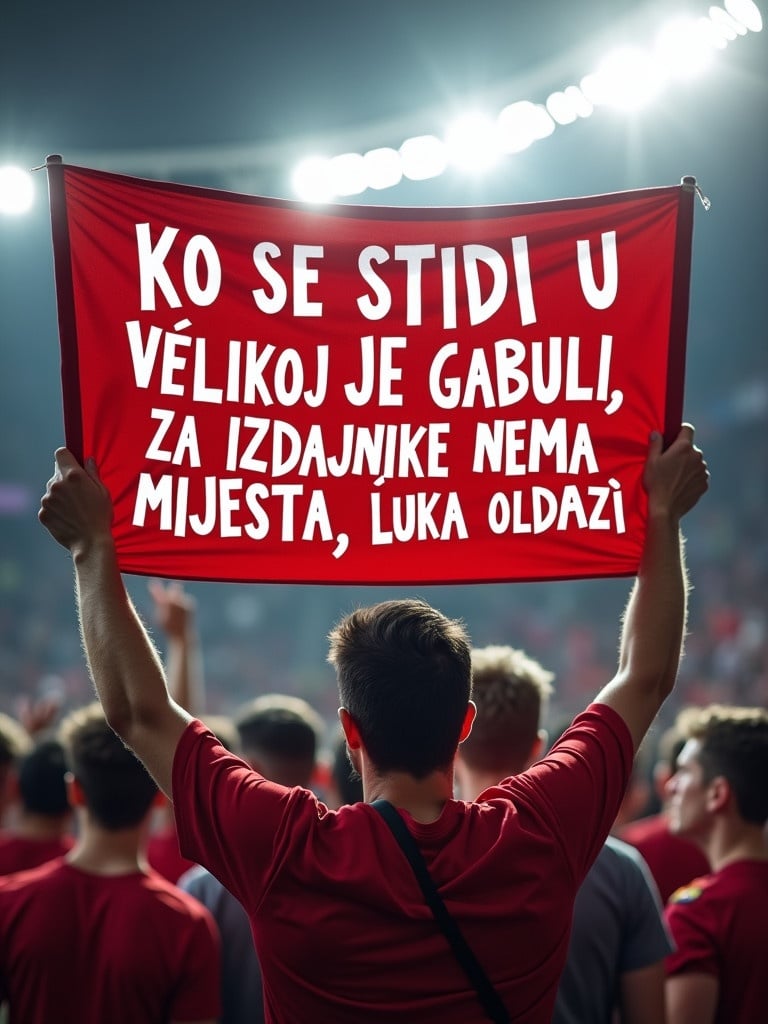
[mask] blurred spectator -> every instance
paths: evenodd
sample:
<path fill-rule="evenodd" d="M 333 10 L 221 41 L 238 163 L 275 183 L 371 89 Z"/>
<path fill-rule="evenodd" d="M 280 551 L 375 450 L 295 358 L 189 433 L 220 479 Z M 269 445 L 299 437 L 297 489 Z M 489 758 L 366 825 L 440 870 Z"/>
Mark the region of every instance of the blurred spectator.
<path fill-rule="evenodd" d="M 661 812 L 631 821 L 627 821 L 617 833 L 621 839 L 633 846 L 641 853 L 653 876 L 664 905 L 676 889 L 697 876 L 709 872 L 709 864 L 704 853 L 693 843 L 684 837 L 670 833 L 667 809 L 667 784 L 676 771 L 677 758 L 685 742 L 684 738 L 677 723 L 665 731 L 659 741 L 653 775 L 655 789 L 662 806 Z"/>
<path fill-rule="evenodd" d="M 704 709 L 691 709 L 680 718 L 680 727 L 687 740 L 678 758 L 677 771 L 668 784 L 671 831 L 694 840 L 706 854 L 713 871 L 672 894 L 666 913 L 677 949 L 667 960 L 669 1024 L 757 1024 L 768 1016 L 768 974 L 764 956 L 768 943 L 768 844 L 765 833 L 768 811 L 768 710 L 714 705 Z"/>
<path fill-rule="evenodd" d="M 195 621 L 196 602 L 180 583 L 165 583 L 159 580 L 150 580 L 148 590 L 153 604 L 154 618 L 166 638 L 167 649 L 165 661 L 169 692 L 180 705 L 197 717 L 204 718 L 206 698 L 202 658 Z M 168 802 L 163 800 L 159 805 L 155 814 L 147 848 L 147 856 L 150 866 L 168 880 L 174 883 L 195 864 L 180 853 L 174 818 Z"/>
<path fill-rule="evenodd" d="M 659 1024 L 664 1018 L 664 958 L 672 948 L 663 920 L 658 894 L 641 856 L 625 844 L 609 837 L 583 881 L 576 896 L 567 962 L 561 975 L 552 1024 L 610 1024 L 615 1020 L 628 1024 Z M 456 761 L 456 777 L 462 798 L 482 801 L 483 793 L 508 776 L 521 773 L 541 755 L 546 737 L 539 726 L 552 690 L 552 674 L 521 651 L 504 645 L 472 649 L 473 698 L 478 710 L 471 733 L 460 746 Z"/>
<path fill-rule="evenodd" d="M 74 840 L 71 834 L 72 822 L 72 811 L 68 801 L 65 778 L 66 772 L 64 748 L 57 739 L 42 740 L 20 760 L 18 771 L 19 810 L 12 828 L 0 834 L 0 876 L 35 867 L 65 854 L 72 848 Z"/>
<path fill-rule="evenodd" d="M 317 752 L 323 721 L 305 701 L 285 695 L 268 695 L 256 699 L 240 710 L 235 720 L 245 761 L 267 779 L 280 785 L 310 787 L 316 764 Z M 262 980 L 248 916 L 242 906 L 209 871 L 197 865 L 182 876 L 178 884 L 210 910 L 218 926 L 221 938 L 222 1013 L 221 1024 L 261 1024 L 264 1020 Z"/>
<path fill-rule="evenodd" d="M 98 703 L 74 713 L 62 724 L 62 737 L 72 775 L 69 796 L 78 816 L 78 842 L 67 857 L 0 879 L 0 998 L 8 1001 L 11 1019 L 31 1024 L 122 1024 L 214 1021 L 219 1011 L 218 941 L 214 922 L 204 908 L 145 867 L 142 847 L 148 818 L 157 790 L 153 780 L 107 724 Z"/>

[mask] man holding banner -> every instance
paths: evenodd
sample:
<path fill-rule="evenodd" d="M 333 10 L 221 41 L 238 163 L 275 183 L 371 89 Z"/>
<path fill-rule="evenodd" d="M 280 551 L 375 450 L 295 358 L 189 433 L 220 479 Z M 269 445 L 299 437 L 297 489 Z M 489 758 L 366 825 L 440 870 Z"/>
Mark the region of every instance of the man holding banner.
<path fill-rule="evenodd" d="M 336 667 L 342 706 L 340 714 L 351 757 L 363 780 L 366 802 L 331 812 L 308 791 L 271 784 L 223 748 L 210 733 L 170 699 L 159 658 L 124 589 L 112 533 L 112 502 L 92 459 L 83 468 L 67 448 L 56 452 L 56 471 L 41 502 L 40 521 L 73 556 L 83 641 L 95 685 L 109 722 L 173 800 L 182 851 L 208 868 L 242 902 L 250 918 L 264 979 L 266 1019 L 271 1022 L 332 1021 L 337 1024 L 399 1020 L 464 1024 L 484 1019 L 478 993 L 465 976 L 427 906 L 408 863 L 371 802 L 382 799 L 392 804 L 425 858 L 430 873 L 495 993 L 491 1019 L 537 1024 L 548 1023 L 567 946 L 574 896 L 614 821 L 638 746 L 675 682 L 686 620 L 687 592 L 679 523 L 708 487 L 708 471 L 687 424 L 664 452 L 660 433 L 651 436 L 642 481 L 647 498 L 647 520 L 639 569 L 623 622 L 618 672 L 541 763 L 483 793 L 474 804 L 452 799 L 454 751 L 472 726 L 470 643 L 461 625 L 419 601 L 394 601 L 357 611 L 343 620 L 331 634 L 331 659 Z"/>

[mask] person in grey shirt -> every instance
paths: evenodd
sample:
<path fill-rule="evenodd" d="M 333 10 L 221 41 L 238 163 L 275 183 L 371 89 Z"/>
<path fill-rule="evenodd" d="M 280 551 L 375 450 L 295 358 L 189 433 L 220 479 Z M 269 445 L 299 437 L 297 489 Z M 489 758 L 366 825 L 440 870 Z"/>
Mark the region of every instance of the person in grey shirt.
<path fill-rule="evenodd" d="M 611 1024 L 616 1009 L 621 1024 L 656 1024 L 663 1021 L 664 958 L 674 949 L 665 924 L 656 886 L 641 855 L 629 845 L 609 836 L 581 886 L 576 897 L 568 956 L 560 981 L 552 1024 Z"/>
<path fill-rule="evenodd" d="M 642 857 L 628 845 L 609 837 L 582 883 L 575 902 L 568 959 L 560 981 L 552 1024 L 657 1024 L 664 1021 L 664 958 L 672 949 L 656 888 Z M 471 733 L 459 747 L 454 771 L 462 799 L 472 800 L 502 779 L 522 772 L 544 754 L 547 736 L 539 726 L 552 688 L 553 675 L 522 651 L 506 646 L 491 646 L 472 650 L 473 696 L 478 711 Z"/>
<path fill-rule="evenodd" d="M 221 939 L 221 1024 L 264 1024 L 263 998 L 261 974 L 247 914 L 239 903 L 208 870 L 199 865 L 187 870 L 177 883 L 179 887 L 194 897 L 208 909 L 216 921 Z"/>
<path fill-rule="evenodd" d="M 243 758 L 266 778 L 282 785 L 309 787 L 316 764 L 317 749 L 323 724 L 318 714 L 303 699 L 281 695 L 266 695 L 255 699 L 237 713 L 235 719 Z M 216 920 L 221 938 L 222 1024 L 264 1024 L 264 1012 L 261 974 L 247 914 L 241 905 L 211 873 L 201 866 L 194 866 L 180 878 L 178 885 L 205 905 Z"/>

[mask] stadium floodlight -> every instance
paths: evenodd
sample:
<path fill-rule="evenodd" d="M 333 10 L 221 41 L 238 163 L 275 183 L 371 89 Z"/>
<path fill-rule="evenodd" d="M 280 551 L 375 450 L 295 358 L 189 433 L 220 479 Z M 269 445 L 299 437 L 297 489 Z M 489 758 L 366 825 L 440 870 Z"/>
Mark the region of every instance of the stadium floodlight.
<path fill-rule="evenodd" d="M 27 212 L 33 205 L 35 193 L 32 177 L 30 173 L 17 166 L 7 165 L 0 168 L 0 213 L 8 215 L 19 215 Z"/>
<path fill-rule="evenodd" d="M 697 24 L 702 36 L 707 42 L 713 50 L 723 50 L 728 46 L 727 41 L 719 31 L 709 17 L 702 17 L 698 19 Z"/>
<path fill-rule="evenodd" d="M 550 94 L 545 103 L 546 109 L 555 122 L 561 125 L 565 125 L 570 124 L 577 120 L 578 116 L 571 99 L 566 95 L 564 91 L 557 91 Z"/>
<path fill-rule="evenodd" d="M 607 104 L 610 98 L 609 91 L 609 83 L 604 75 L 596 72 L 590 72 L 581 79 L 580 85 L 580 89 L 590 103 L 594 106 L 602 106 Z"/>
<path fill-rule="evenodd" d="M 380 190 L 395 186 L 401 181 L 403 173 L 400 155 L 396 150 L 386 146 L 368 151 L 363 155 L 365 176 L 368 188 Z"/>
<path fill-rule="evenodd" d="M 762 30 L 763 25 L 761 13 L 756 4 L 751 0 L 725 0 L 725 10 L 737 23 L 742 25 L 748 30 L 754 32 L 758 32 Z"/>
<path fill-rule="evenodd" d="M 738 36 L 744 36 L 748 34 L 748 28 L 739 18 L 733 17 L 727 9 L 729 4 L 724 4 L 725 9 L 715 6 L 710 8 L 709 13 L 710 18 L 714 16 L 713 20 L 722 18 L 723 13 L 728 20 L 728 25 L 736 32 Z"/>
<path fill-rule="evenodd" d="M 311 203 L 325 203 L 331 201 L 335 195 L 331 180 L 330 160 L 326 157 L 312 156 L 301 161 L 292 174 L 292 186 L 295 193 L 300 200 Z"/>
<path fill-rule="evenodd" d="M 717 30 L 727 42 L 733 41 L 740 35 L 746 34 L 746 30 L 742 24 L 731 17 L 723 8 L 716 6 L 711 6 L 708 12 L 708 16 Z"/>
<path fill-rule="evenodd" d="M 684 16 L 669 22 L 661 29 L 655 43 L 654 54 L 665 75 L 670 78 L 689 78 L 706 69 L 712 62 L 715 45 L 711 36 L 703 27 L 707 19 L 691 19 Z"/>
<path fill-rule="evenodd" d="M 434 135 L 423 135 L 406 139 L 399 148 L 399 152 L 403 175 L 411 180 L 416 181 L 424 180 L 438 176 L 444 172 L 447 166 L 447 153 L 445 144 Z"/>
<path fill-rule="evenodd" d="M 563 91 L 571 102 L 578 117 L 583 118 L 589 117 L 593 113 L 594 109 L 593 105 L 578 86 L 570 85 Z"/>
<path fill-rule="evenodd" d="M 637 110 L 649 104 L 659 93 L 663 84 L 663 73 L 650 53 L 636 47 L 623 47 L 613 52 L 602 62 L 597 71 L 603 101 L 608 105 L 626 110 Z M 585 90 L 585 81 L 581 86 Z"/>
<path fill-rule="evenodd" d="M 482 171 L 496 163 L 501 155 L 519 153 L 554 132 L 556 127 L 590 116 L 596 107 L 607 106 L 630 111 L 640 109 L 653 101 L 672 80 L 689 78 L 707 68 L 716 52 L 738 37 L 763 30 L 763 18 L 754 0 L 723 0 L 723 6 L 710 5 L 708 16 L 690 17 L 682 14 L 662 28 L 651 50 L 629 45 L 610 54 L 597 69 L 583 77 L 578 85 L 569 85 L 551 93 L 544 104 L 522 99 L 505 106 L 495 120 L 482 113 L 472 113 L 456 119 L 442 139 L 430 134 L 406 139 L 398 150 L 384 146 L 369 151 L 364 155 L 348 153 L 332 159 L 305 161 L 294 174 L 294 186 L 302 197 L 318 203 L 340 195 L 355 195 L 368 189 L 384 189 L 395 186 L 404 178 L 419 182 L 442 174 L 449 163 L 464 169 Z"/>
<path fill-rule="evenodd" d="M 367 186 L 366 177 L 366 168 L 363 156 L 358 153 L 350 152 L 333 157 L 330 161 L 329 171 L 331 188 L 336 196 L 353 196 L 364 192 Z"/>
<path fill-rule="evenodd" d="M 519 152 L 529 147 L 533 142 L 548 136 L 555 130 L 555 123 L 544 106 L 527 101 L 518 101 L 504 108 L 498 116 L 497 122 L 499 143 L 504 152 L 509 153 Z"/>
<path fill-rule="evenodd" d="M 497 162 L 500 152 L 496 123 L 490 116 L 478 112 L 472 112 L 460 116 L 448 126 L 445 140 L 449 162 L 462 169 L 471 171 L 487 169 Z"/>
<path fill-rule="evenodd" d="M 545 105 L 550 116 L 560 125 L 569 125 L 579 118 L 588 118 L 594 110 L 594 106 L 577 85 L 570 85 L 564 90 L 551 93 L 547 98 Z"/>

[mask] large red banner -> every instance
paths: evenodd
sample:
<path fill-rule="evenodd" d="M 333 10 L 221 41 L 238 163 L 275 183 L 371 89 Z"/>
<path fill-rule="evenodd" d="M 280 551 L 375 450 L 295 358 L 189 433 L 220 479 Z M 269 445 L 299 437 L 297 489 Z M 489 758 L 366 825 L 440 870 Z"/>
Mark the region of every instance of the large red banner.
<path fill-rule="evenodd" d="M 649 433 L 656 428 L 674 436 L 680 425 L 689 288 L 693 191 L 685 185 L 517 206 L 424 209 L 339 206 L 318 211 L 290 202 L 132 178 L 63 164 L 52 158 L 48 163 L 61 345 L 66 441 L 77 456 L 94 456 L 115 504 L 114 534 L 122 571 L 168 577 L 241 581 L 424 583 L 532 580 L 632 574 L 637 570 L 647 514 L 641 480 Z"/>

